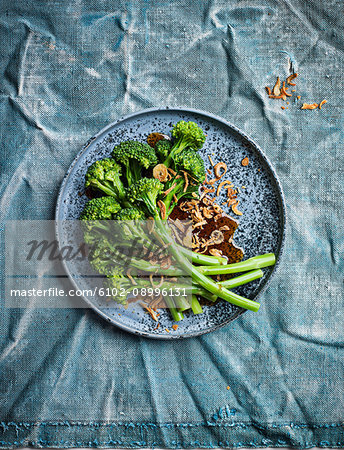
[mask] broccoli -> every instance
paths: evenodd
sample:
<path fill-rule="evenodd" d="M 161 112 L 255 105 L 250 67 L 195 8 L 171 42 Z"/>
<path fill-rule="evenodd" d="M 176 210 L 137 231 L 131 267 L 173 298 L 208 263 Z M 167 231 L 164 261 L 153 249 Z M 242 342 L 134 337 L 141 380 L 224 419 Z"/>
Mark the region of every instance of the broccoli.
<path fill-rule="evenodd" d="M 117 249 L 113 249 L 108 240 L 104 237 L 97 236 L 98 238 L 88 257 L 89 261 L 91 265 L 98 273 L 107 277 L 113 276 L 113 274 L 116 274 L 118 270 L 118 265 L 123 265 L 123 257 Z"/>
<path fill-rule="evenodd" d="M 93 163 L 88 170 L 85 177 L 85 188 L 91 187 L 101 191 L 107 195 L 112 196 L 119 200 L 123 200 L 125 196 L 125 190 L 121 178 L 121 167 L 113 158 L 104 158 Z"/>
<path fill-rule="evenodd" d="M 131 207 L 129 208 L 125 208 L 120 211 L 116 214 L 114 218 L 117 220 L 126 221 L 132 221 L 141 220 L 145 218 L 145 214 L 142 211 L 135 207 Z"/>
<path fill-rule="evenodd" d="M 172 142 L 170 140 L 164 139 L 160 139 L 155 146 L 155 150 L 157 154 L 158 157 L 163 161 L 167 158 L 171 150 L 172 146 Z"/>
<path fill-rule="evenodd" d="M 157 207 L 157 199 L 158 195 L 162 192 L 164 186 L 159 180 L 152 178 L 142 178 L 134 184 L 128 188 L 127 193 L 127 197 L 130 202 L 135 203 L 142 203 L 147 210 L 149 214 L 155 218 L 159 218 L 159 213 Z"/>
<path fill-rule="evenodd" d="M 162 201 L 163 201 L 166 207 L 167 215 L 168 217 L 174 208 L 175 204 L 174 199 L 180 200 L 179 199 L 185 196 L 189 196 L 193 192 L 198 192 L 199 184 L 203 182 L 205 178 L 205 169 L 203 160 L 199 154 L 191 148 L 187 148 L 180 153 L 176 155 L 174 160 L 176 169 L 178 171 L 184 171 L 191 176 L 188 177 L 189 181 L 188 187 L 185 184 L 185 178 L 176 176 L 171 179 L 166 185 L 167 192 L 173 185 L 174 187 L 166 196 Z"/>
<path fill-rule="evenodd" d="M 131 207 L 129 208 L 125 208 L 120 211 L 115 215 L 115 219 L 122 222 L 118 226 L 114 226 L 118 234 L 119 231 L 120 236 L 117 237 L 118 241 L 124 238 L 125 241 L 131 240 L 133 247 L 140 243 L 141 244 L 145 244 L 144 234 L 141 225 L 140 221 L 145 220 L 145 215 L 142 211 L 135 207 Z"/>
<path fill-rule="evenodd" d="M 196 150 L 201 149 L 206 139 L 202 129 L 195 123 L 191 121 L 187 122 L 183 121 L 179 121 L 173 128 L 171 132 L 172 135 L 175 140 L 175 142 L 168 155 L 164 163 L 168 167 L 172 161 L 178 153 L 182 152 L 185 148 L 190 147 Z"/>
<path fill-rule="evenodd" d="M 115 214 L 117 214 L 121 209 L 121 207 L 117 201 L 112 197 L 101 197 L 89 200 L 86 204 L 80 216 L 81 220 L 87 221 L 106 220 L 113 219 Z"/>
<path fill-rule="evenodd" d="M 112 154 L 113 158 L 125 167 L 128 186 L 130 186 L 142 177 L 142 168 L 147 169 L 156 165 L 158 161 L 154 149 L 147 144 L 136 141 L 125 141 L 114 147 Z"/>
<path fill-rule="evenodd" d="M 200 184 L 204 182 L 205 178 L 205 171 L 204 162 L 201 156 L 194 150 L 190 148 L 187 148 L 180 153 L 176 155 L 174 160 L 175 164 L 177 170 L 184 170 L 194 178 Z"/>
<path fill-rule="evenodd" d="M 121 207 L 113 197 L 102 197 L 100 198 L 95 198 L 87 202 L 79 218 L 82 222 L 84 229 L 84 239 L 87 244 L 93 244 L 98 238 L 99 232 L 101 235 L 105 232 L 109 232 L 109 227 L 106 221 L 114 218 L 115 214 L 120 211 Z"/>
<path fill-rule="evenodd" d="M 168 167 L 172 166 L 177 172 L 184 171 L 190 176 L 188 186 L 186 186 L 185 177 L 180 177 L 179 173 L 173 178 L 166 183 L 165 187 L 168 194 L 164 197 L 163 202 L 165 204 L 167 218 L 176 204 L 172 200 L 179 200 L 182 196 L 187 196 L 198 190 L 198 185 L 204 181 L 205 177 L 205 170 L 203 160 L 196 150 L 202 147 L 206 138 L 201 128 L 196 123 L 192 122 L 179 121 L 172 129 L 172 135 L 176 140 L 172 147 L 170 142 L 166 140 L 158 141 L 156 148 L 157 153 L 161 156 L 165 156 L 164 165 Z"/>
<path fill-rule="evenodd" d="M 134 141 L 122 142 L 113 149 L 112 157 L 94 162 L 87 171 L 85 186 L 99 190 L 107 196 L 88 201 L 80 217 L 85 227 L 85 241 L 93 245 L 89 258 L 91 266 L 100 274 L 107 278 L 106 284 L 111 291 L 113 298 L 119 303 L 126 304 L 126 297 L 120 295 L 119 290 L 124 289 L 129 293 L 134 286 L 130 278 L 124 271 L 131 266 L 136 276 L 161 273 L 165 276 L 183 276 L 190 274 L 193 280 L 191 309 L 196 313 L 203 311 L 194 295 L 201 295 L 213 301 L 218 297 L 247 309 L 257 310 L 260 305 L 227 290 L 261 276 L 261 271 L 231 279 L 230 283 L 214 281 L 210 276 L 248 270 L 273 264 L 275 260 L 267 255 L 229 266 L 223 258 L 195 253 L 176 244 L 173 237 L 162 219 L 167 219 L 179 199 L 196 191 L 205 178 L 204 163 L 198 152 L 205 142 L 205 135 L 196 123 L 180 121 L 172 129 L 173 143 L 166 139 L 159 141 L 154 149 L 146 144 Z M 145 178 L 145 174 L 152 176 L 150 169 L 157 165 L 158 159 L 171 171 L 164 179 L 164 184 L 155 178 Z M 178 300 L 174 303 L 166 300 L 175 321 L 182 318 L 180 312 L 190 307 L 189 303 Z M 166 249 L 171 259 L 168 267 L 163 266 L 160 261 L 144 260 L 143 254 L 153 255 L 160 253 L 161 249 Z M 150 216 L 155 219 L 154 231 L 150 227 L 144 228 L 139 220 Z M 151 287 L 151 282 L 139 280 L 135 286 Z M 128 222 L 117 229 L 112 219 Z M 122 168 L 125 176 L 122 184 Z M 134 249 L 133 254 L 129 254 L 129 249 Z M 166 290 L 170 284 L 165 283 Z"/>

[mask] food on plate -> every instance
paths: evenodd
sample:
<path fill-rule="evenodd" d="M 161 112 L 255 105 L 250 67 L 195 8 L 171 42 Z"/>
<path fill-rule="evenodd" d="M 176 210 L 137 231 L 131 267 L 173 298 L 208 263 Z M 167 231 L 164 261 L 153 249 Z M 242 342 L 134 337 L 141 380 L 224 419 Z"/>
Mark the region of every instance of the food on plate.
<path fill-rule="evenodd" d="M 216 201 L 216 197 L 226 191 L 226 204 L 238 216 L 243 214 L 238 208 L 237 194 L 241 191 L 230 181 L 224 179 L 229 169 L 224 162 L 215 163 L 209 154 L 212 169 L 206 169 L 204 161 L 198 152 L 206 142 L 206 136 L 201 128 L 194 122 L 179 121 L 171 130 L 171 136 L 155 132 L 148 136 L 147 143 L 135 141 L 124 141 L 115 146 L 110 157 L 96 161 L 88 168 L 85 178 L 85 187 L 94 197 L 87 202 L 80 216 L 83 226 L 84 238 L 90 249 L 89 260 L 95 271 L 106 278 L 106 286 L 116 302 L 126 305 L 134 299 L 130 295 L 139 292 L 140 296 L 134 296 L 151 316 L 154 321 L 158 321 L 160 306 L 168 307 L 174 321 L 182 320 L 184 311 L 190 310 L 194 314 L 203 313 L 203 302 L 214 303 L 220 299 L 246 309 L 258 311 L 260 304 L 234 293 L 231 289 L 264 276 L 261 268 L 273 265 L 276 261 L 273 254 L 260 255 L 241 262 L 244 252 L 233 244 L 233 235 L 238 223 L 227 215 Z M 188 295 L 172 295 L 176 286 Z M 119 296 L 119 289 L 129 295 Z M 120 227 L 114 226 L 114 221 L 120 223 Z M 193 282 L 187 283 L 185 277 Z"/>

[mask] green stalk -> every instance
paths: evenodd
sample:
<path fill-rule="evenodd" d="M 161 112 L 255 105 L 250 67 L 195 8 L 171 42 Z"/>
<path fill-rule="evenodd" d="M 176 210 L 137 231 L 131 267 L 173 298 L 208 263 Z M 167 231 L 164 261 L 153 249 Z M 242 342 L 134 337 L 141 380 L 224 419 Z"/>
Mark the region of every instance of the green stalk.
<path fill-rule="evenodd" d="M 173 198 L 173 195 L 182 187 L 185 182 L 184 178 L 180 178 L 176 183 L 176 187 L 164 198 L 163 203 L 165 204 L 167 213 L 167 217 L 168 217 L 174 208 L 174 206 L 171 210 L 171 202 Z"/>
<path fill-rule="evenodd" d="M 192 294 L 194 294 L 202 297 L 213 302 L 214 302 L 218 299 L 217 295 L 211 294 L 210 292 L 203 288 L 197 285 L 194 285 L 192 288 Z"/>
<path fill-rule="evenodd" d="M 237 306 L 250 310 L 255 311 L 255 312 L 259 310 L 260 304 L 254 301 L 245 298 L 228 290 L 222 286 L 218 284 L 196 269 L 193 269 L 192 274 L 194 282 L 195 281 L 210 292 L 216 295 L 226 301 Z"/>
<path fill-rule="evenodd" d="M 233 278 L 217 283 L 229 289 L 231 289 L 250 282 L 263 276 L 263 272 L 261 269 L 257 269 L 243 274 L 234 278 Z"/>
<path fill-rule="evenodd" d="M 208 255 L 197 253 L 186 248 L 182 247 L 183 252 L 187 257 L 191 257 L 192 263 L 202 265 L 218 265 L 219 263 L 222 265 L 226 265 L 227 263 L 227 258 Z"/>
<path fill-rule="evenodd" d="M 165 301 L 170 312 L 174 321 L 179 321 L 183 319 L 184 318 L 182 313 L 177 310 L 173 301 L 170 297 L 169 298 L 168 296 L 164 298 L 164 302 Z"/>
<path fill-rule="evenodd" d="M 220 285 L 202 273 L 199 269 L 192 265 L 187 261 L 185 259 L 176 248 L 171 236 L 170 237 L 159 219 L 156 222 L 159 228 L 162 233 L 162 237 L 167 243 L 171 243 L 169 249 L 174 257 L 180 264 L 181 268 L 185 270 L 185 274 L 191 274 L 193 280 L 208 291 L 227 301 L 240 307 L 254 311 L 258 311 L 260 306 L 259 303 L 252 301 L 230 291 Z M 227 266 L 217 266 L 222 268 Z"/>
<path fill-rule="evenodd" d="M 174 301 L 175 304 L 178 309 L 179 313 L 180 312 L 190 309 L 190 302 L 188 301 L 188 297 L 187 297 L 180 295 L 179 296 L 175 296 L 173 297 Z M 190 294 L 191 296 L 191 291 Z"/>
<path fill-rule="evenodd" d="M 275 264 L 276 259 L 274 253 L 269 253 L 267 254 L 259 255 L 238 263 L 224 265 L 212 266 L 199 266 L 198 269 L 203 275 L 215 275 L 236 273 L 240 272 L 244 272 L 261 268 L 267 267 Z"/>
<path fill-rule="evenodd" d="M 193 313 L 195 314 L 199 314 L 203 313 L 203 310 L 200 304 L 196 295 L 194 294 L 192 294 L 191 308 Z"/>
<path fill-rule="evenodd" d="M 128 258 L 129 267 L 132 266 L 143 271 L 148 273 L 152 273 L 158 276 L 170 276 L 174 277 L 175 276 L 181 276 L 185 275 L 184 271 L 176 268 L 175 267 L 171 267 L 167 269 L 163 269 L 158 265 L 154 265 L 147 261 L 139 260 L 135 258 Z"/>
<path fill-rule="evenodd" d="M 117 193 L 107 186 L 108 185 L 103 184 L 96 180 L 91 183 L 91 185 L 101 190 L 108 195 L 117 199 L 118 197 Z"/>

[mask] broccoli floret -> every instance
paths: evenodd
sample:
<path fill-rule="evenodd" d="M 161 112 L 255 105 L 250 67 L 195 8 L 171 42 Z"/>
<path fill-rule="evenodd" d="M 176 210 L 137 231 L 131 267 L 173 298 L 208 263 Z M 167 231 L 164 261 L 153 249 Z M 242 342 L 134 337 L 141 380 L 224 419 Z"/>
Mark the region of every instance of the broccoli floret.
<path fill-rule="evenodd" d="M 121 207 L 115 199 L 114 197 L 102 197 L 93 199 L 87 202 L 79 218 L 82 222 L 84 233 L 84 239 L 85 243 L 94 245 L 105 232 L 107 233 L 111 230 L 107 221 L 113 219 L 116 213 L 120 212 Z"/>
<path fill-rule="evenodd" d="M 177 170 L 183 170 L 187 172 L 195 179 L 202 184 L 205 179 L 205 171 L 204 162 L 201 156 L 194 150 L 190 148 L 187 148 L 180 153 L 176 155 L 174 160 Z"/>
<path fill-rule="evenodd" d="M 134 141 L 125 141 L 114 147 L 112 154 L 113 158 L 125 167 L 128 186 L 130 186 L 142 177 L 142 168 L 147 169 L 156 165 L 158 161 L 154 149 L 147 144 Z"/>
<path fill-rule="evenodd" d="M 103 192 L 107 195 L 112 196 L 119 200 L 123 199 L 125 195 L 125 190 L 123 184 L 121 180 L 121 167 L 114 159 L 110 158 L 104 158 L 93 163 L 89 168 L 86 174 L 85 179 L 85 187 L 88 188 L 89 187 L 97 189 Z"/>
<path fill-rule="evenodd" d="M 159 215 L 156 204 L 158 195 L 162 192 L 164 186 L 159 180 L 152 178 L 142 178 L 130 187 L 128 188 L 127 193 L 127 197 L 130 202 L 135 203 L 142 203 L 147 209 L 149 213 L 154 217 L 158 217 Z"/>
<path fill-rule="evenodd" d="M 160 140 L 159 140 L 155 146 L 155 149 L 157 154 L 161 161 L 164 161 L 168 156 L 170 152 L 172 147 L 172 143 L 170 140 L 162 139 Z"/>
<path fill-rule="evenodd" d="M 145 218 L 145 214 L 137 208 L 133 207 L 129 208 L 125 208 L 118 212 L 114 217 L 116 220 L 129 221 L 141 220 Z"/>
<path fill-rule="evenodd" d="M 190 147 L 196 150 L 201 149 L 206 139 L 202 129 L 195 123 L 191 121 L 187 122 L 183 121 L 179 121 L 173 128 L 171 131 L 172 136 L 176 140 L 171 150 L 164 163 L 167 166 L 169 166 L 171 162 L 178 153 L 182 152 L 185 148 Z"/>
<path fill-rule="evenodd" d="M 121 209 L 121 207 L 117 201 L 112 197 L 102 197 L 100 198 L 95 198 L 87 202 L 80 216 L 81 220 L 89 221 L 104 220 L 110 220 L 114 218 L 114 215 L 118 213 Z"/>
<path fill-rule="evenodd" d="M 179 149 L 183 146 L 185 148 L 189 146 L 195 149 L 201 149 L 206 139 L 206 137 L 203 132 L 203 131 L 196 123 L 191 121 L 187 122 L 183 121 L 179 121 L 173 128 L 171 132 L 172 135 L 178 142 Z"/>

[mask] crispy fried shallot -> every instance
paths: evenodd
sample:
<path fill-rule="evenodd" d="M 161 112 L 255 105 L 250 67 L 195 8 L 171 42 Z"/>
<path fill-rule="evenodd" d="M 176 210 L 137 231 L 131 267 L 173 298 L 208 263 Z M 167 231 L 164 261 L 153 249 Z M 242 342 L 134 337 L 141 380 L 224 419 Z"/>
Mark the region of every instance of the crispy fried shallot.
<path fill-rule="evenodd" d="M 168 178 L 168 172 L 167 167 L 163 164 L 159 164 L 155 166 L 153 170 L 153 177 L 157 179 L 161 182 L 166 182 Z"/>

